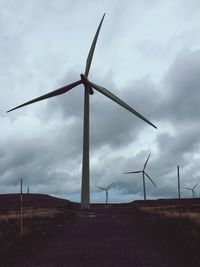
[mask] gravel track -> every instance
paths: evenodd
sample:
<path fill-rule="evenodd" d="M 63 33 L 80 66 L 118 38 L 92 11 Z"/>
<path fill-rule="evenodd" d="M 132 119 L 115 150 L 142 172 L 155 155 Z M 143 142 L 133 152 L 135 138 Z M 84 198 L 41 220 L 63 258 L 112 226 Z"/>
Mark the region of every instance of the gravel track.
<path fill-rule="evenodd" d="M 167 266 L 174 267 L 183 267 L 173 256 L 169 254 L 163 242 L 145 235 L 141 230 L 138 224 L 138 220 L 135 219 L 137 215 L 134 208 L 128 207 L 110 207 L 100 206 L 97 208 L 93 208 L 89 210 L 76 210 L 74 218 L 65 224 L 57 226 L 56 232 L 40 242 L 29 251 L 26 256 L 16 258 L 14 263 L 11 258 L 8 266 L 23 267 L 96 267 L 113 267 L 117 266 L 124 267 L 129 266 L 140 267 L 163 267 Z"/>

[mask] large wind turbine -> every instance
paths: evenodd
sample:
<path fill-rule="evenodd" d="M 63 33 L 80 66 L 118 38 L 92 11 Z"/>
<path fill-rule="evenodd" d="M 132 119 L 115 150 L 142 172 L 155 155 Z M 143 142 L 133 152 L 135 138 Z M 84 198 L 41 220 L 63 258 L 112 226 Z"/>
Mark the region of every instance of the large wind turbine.
<path fill-rule="evenodd" d="M 143 177 L 143 186 L 144 196 L 144 200 L 146 200 L 146 191 L 145 178 L 145 174 L 146 176 L 152 183 L 156 188 L 157 186 L 154 182 L 146 172 L 145 169 L 148 161 L 150 157 L 151 153 L 150 152 L 149 156 L 148 156 L 146 161 L 142 170 L 138 171 L 129 172 L 123 173 L 126 174 L 141 173 L 142 173 Z"/>
<path fill-rule="evenodd" d="M 158 128 L 147 119 L 119 98 L 109 91 L 103 87 L 89 81 L 88 78 L 89 73 L 95 48 L 97 40 L 104 18 L 105 14 L 104 14 L 101 20 L 95 35 L 87 58 L 85 70 L 84 74 L 80 74 L 81 79 L 56 90 L 36 98 L 18 106 L 9 110 L 8 112 L 36 102 L 62 94 L 67 92 L 78 85 L 83 84 L 84 88 L 84 114 L 83 137 L 83 149 L 82 172 L 82 178 L 81 201 L 81 206 L 84 208 L 89 208 L 90 203 L 89 182 L 89 96 L 94 93 L 93 89 L 95 89 L 112 100 L 126 109 L 155 128 Z"/>
<path fill-rule="evenodd" d="M 194 190 L 197 186 L 199 183 L 198 183 L 192 188 L 185 187 L 186 190 L 188 190 L 192 191 L 192 194 L 193 198 L 197 198 L 197 196 Z"/>
<path fill-rule="evenodd" d="M 98 188 L 105 191 L 106 193 L 106 206 L 108 203 L 108 190 L 113 184 L 114 183 L 111 184 L 105 188 L 103 187 L 97 186 L 97 188 Z"/>

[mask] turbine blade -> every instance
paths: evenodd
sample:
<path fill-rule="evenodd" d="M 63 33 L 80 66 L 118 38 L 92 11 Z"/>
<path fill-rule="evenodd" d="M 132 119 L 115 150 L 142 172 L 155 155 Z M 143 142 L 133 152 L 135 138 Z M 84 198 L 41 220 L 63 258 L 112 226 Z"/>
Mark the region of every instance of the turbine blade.
<path fill-rule="evenodd" d="M 105 12 L 101 20 L 95 35 L 90 49 L 89 52 L 86 63 L 85 74 L 86 77 L 88 77 L 89 72 L 93 56 L 96 44 L 98 37 L 101 27 L 102 24 L 105 16 Z"/>
<path fill-rule="evenodd" d="M 109 98 L 123 107 L 141 119 L 144 120 L 144 121 L 152 126 L 157 129 L 157 127 L 148 120 L 135 110 L 131 107 L 128 105 L 123 101 L 108 90 L 105 88 L 95 84 L 89 81 L 88 82 L 90 85 L 91 86 L 95 89 Z"/>
<path fill-rule="evenodd" d="M 53 97 L 58 95 L 63 94 L 80 84 L 83 82 L 80 80 L 78 81 L 77 81 L 71 84 L 65 86 L 59 89 L 58 89 L 46 94 L 39 97 L 31 100 L 27 102 L 9 110 L 6 112 L 10 112 L 19 108 L 23 107 L 27 105 L 32 104 L 39 101 L 45 100 L 45 99 Z"/>
<path fill-rule="evenodd" d="M 147 163 L 151 155 L 151 153 L 150 153 L 144 165 L 143 171 L 144 170 L 145 170 Z"/>
<path fill-rule="evenodd" d="M 105 188 L 97 186 L 97 188 L 101 189 L 102 190 L 107 190 Z"/>
<path fill-rule="evenodd" d="M 143 171 L 136 171 L 132 172 L 127 172 L 122 174 L 128 174 L 137 173 L 141 173 Z"/>
<path fill-rule="evenodd" d="M 112 182 L 107 188 L 107 191 L 113 184 Z"/>
<path fill-rule="evenodd" d="M 196 192 L 194 190 L 193 192 L 195 197 L 197 198 Z"/>
<path fill-rule="evenodd" d="M 145 174 L 149 179 L 156 188 L 157 186 L 155 183 L 146 172 L 144 172 Z"/>
<path fill-rule="evenodd" d="M 192 190 L 193 189 L 184 187 L 184 189 L 188 190 Z"/>
<path fill-rule="evenodd" d="M 199 183 L 197 183 L 193 188 L 193 190 L 196 188 Z"/>

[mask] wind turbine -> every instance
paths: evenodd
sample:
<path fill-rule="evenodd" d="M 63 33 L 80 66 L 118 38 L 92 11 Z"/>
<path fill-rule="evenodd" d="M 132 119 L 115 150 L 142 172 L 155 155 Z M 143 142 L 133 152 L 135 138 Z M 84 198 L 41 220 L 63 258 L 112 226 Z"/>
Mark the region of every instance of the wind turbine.
<path fill-rule="evenodd" d="M 185 187 L 186 190 L 188 190 L 192 191 L 192 194 L 193 198 L 197 198 L 197 196 L 194 190 L 197 186 L 199 183 L 198 183 L 192 188 Z"/>
<path fill-rule="evenodd" d="M 129 172 L 123 173 L 126 174 L 141 173 L 142 173 L 143 177 L 143 186 L 144 196 L 144 200 L 146 200 L 146 191 L 145 178 L 145 174 L 146 176 L 152 183 L 156 188 L 157 186 L 151 178 L 146 172 L 145 169 L 148 161 L 150 157 L 151 153 L 150 152 L 149 156 L 148 156 L 146 161 L 142 170 L 138 171 Z"/>
<path fill-rule="evenodd" d="M 97 186 L 97 188 L 101 189 L 102 190 L 106 191 L 106 206 L 108 203 L 108 197 L 109 199 L 108 194 L 108 190 L 113 184 L 114 183 L 111 184 L 107 187 L 106 188 Z"/>
<path fill-rule="evenodd" d="M 88 77 L 90 69 L 95 48 L 98 36 L 105 16 L 105 13 L 102 18 L 98 27 L 95 35 L 87 58 L 85 70 L 84 74 L 80 74 L 80 79 L 74 82 L 63 87 L 31 100 L 11 109 L 7 112 L 13 111 L 14 110 L 36 102 L 44 100 L 55 96 L 63 94 L 67 92 L 78 85 L 83 84 L 84 88 L 84 113 L 83 136 L 83 148 L 82 171 L 82 179 L 81 200 L 81 204 L 82 208 L 89 208 L 90 204 L 89 179 L 90 174 L 89 173 L 89 96 L 94 93 L 94 89 L 98 91 L 118 104 L 149 124 L 155 128 L 158 128 L 147 119 L 119 98 L 108 90 L 103 87 L 96 84 L 88 80 Z"/>

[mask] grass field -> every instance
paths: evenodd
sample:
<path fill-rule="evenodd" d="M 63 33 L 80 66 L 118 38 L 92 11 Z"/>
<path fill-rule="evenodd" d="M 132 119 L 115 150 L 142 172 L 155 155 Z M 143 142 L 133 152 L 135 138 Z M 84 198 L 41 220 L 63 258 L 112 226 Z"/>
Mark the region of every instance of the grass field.
<path fill-rule="evenodd" d="M 41 218 L 54 218 L 62 213 L 59 209 L 53 208 L 39 208 L 32 207 L 24 209 L 23 208 L 22 216 L 25 221 L 27 220 L 31 220 Z M 16 221 L 20 221 L 21 215 L 21 214 L 19 211 L 13 210 L 10 211 L 1 213 L 0 216 L 0 224 L 5 222 Z"/>
<path fill-rule="evenodd" d="M 24 196 L 23 203 L 24 204 L 23 211 L 23 231 L 21 235 L 21 223 L 20 195 L 1 195 L 0 212 L 0 254 L 1 256 L 5 254 L 11 250 L 13 246 L 20 242 L 28 237 L 44 236 L 50 232 L 55 227 L 63 224 L 72 214 L 70 203 L 65 200 L 62 200 L 48 196 L 40 195 Z"/>
<path fill-rule="evenodd" d="M 200 258 L 199 254 L 200 246 L 200 200 L 196 199 L 169 199 L 171 200 L 137 201 L 128 204 L 108 205 L 106 209 L 117 207 L 123 209 L 128 208 L 129 212 L 134 212 L 134 220 L 138 220 L 140 231 L 152 236 L 160 242 L 166 243 L 168 248 L 174 253 L 179 255 L 186 262 L 186 266 L 199 266 Z M 16 248 L 20 247 L 22 252 L 24 247 L 31 243 L 33 249 L 33 243 L 36 237 L 36 245 L 39 240 L 49 237 L 67 221 L 71 219 L 75 213 L 76 209 L 79 205 L 68 201 L 45 195 L 25 195 L 23 199 L 23 235 L 20 234 L 20 195 L 0 195 L 0 258 L 6 257 L 12 250 L 12 255 Z M 91 205 L 94 209 L 102 208 L 102 205 Z"/>
<path fill-rule="evenodd" d="M 200 204 L 199 200 L 191 200 L 187 202 L 175 201 L 173 204 L 173 201 L 167 204 L 157 202 L 153 202 L 145 206 L 145 204 L 139 206 L 138 208 L 140 215 L 143 219 L 143 227 L 145 227 L 150 234 L 160 236 L 166 241 L 167 241 L 169 246 L 175 253 L 179 253 L 185 260 L 187 266 L 198 266 L 200 259 L 199 251 L 200 247 Z"/>

